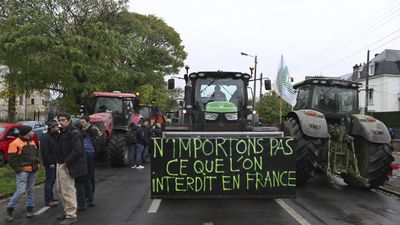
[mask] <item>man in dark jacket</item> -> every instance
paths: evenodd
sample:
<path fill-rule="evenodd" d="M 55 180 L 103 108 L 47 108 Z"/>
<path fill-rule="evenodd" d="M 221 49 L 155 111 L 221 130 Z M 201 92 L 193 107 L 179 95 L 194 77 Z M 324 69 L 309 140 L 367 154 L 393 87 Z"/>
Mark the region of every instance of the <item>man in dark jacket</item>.
<path fill-rule="evenodd" d="M 86 154 L 83 149 L 83 145 L 80 132 L 78 129 L 71 124 L 71 116 L 66 113 L 60 113 L 57 117 L 59 123 L 62 129 L 59 137 L 57 143 L 56 159 L 57 163 L 57 173 L 56 177 L 57 187 L 60 194 L 64 209 L 64 215 L 57 217 L 64 220 L 59 225 L 68 225 L 77 222 L 77 202 L 75 184 L 75 178 L 87 174 Z"/>
<path fill-rule="evenodd" d="M 90 118 L 87 116 L 82 116 L 79 121 L 79 122 L 82 126 L 82 133 L 86 134 L 88 136 L 92 143 L 94 147 L 95 153 L 98 153 L 100 148 L 98 140 L 102 140 L 102 133 L 98 128 L 97 126 L 91 123 L 90 122 Z M 94 159 L 91 161 L 92 165 L 88 165 L 88 177 L 91 184 L 93 193 L 94 193 L 95 189 L 95 180 Z"/>
<path fill-rule="evenodd" d="M 56 154 L 57 140 L 59 132 L 59 124 L 55 121 L 50 121 L 47 125 L 47 132 L 41 137 L 40 142 L 40 149 L 41 149 L 43 165 L 45 169 L 44 193 L 45 202 L 46 206 L 53 207 L 57 206 L 58 202 L 54 201 L 53 190 L 54 185 L 56 176 Z"/>

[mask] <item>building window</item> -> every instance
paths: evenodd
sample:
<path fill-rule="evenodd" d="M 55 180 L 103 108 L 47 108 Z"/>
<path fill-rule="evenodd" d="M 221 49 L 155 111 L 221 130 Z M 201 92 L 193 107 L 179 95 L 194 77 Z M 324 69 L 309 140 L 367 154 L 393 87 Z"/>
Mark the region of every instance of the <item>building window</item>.
<path fill-rule="evenodd" d="M 34 101 L 35 102 L 33 97 L 31 100 L 31 104 L 34 105 Z"/>
<path fill-rule="evenodd" d="M 373 105 L 374 101 L 373 103 L 373 89 L 369 89 L 368 92 L 368 105 Z"/>
<path fill-rule="evenodd" d="M 23 105 L 24 101 L 23 103 L 24 97 L 22 94 L 20 97 L 19 95 L 19 105 Z"/>
<path fill-rule="evenodd" d="M 369 66 L 368 71 L 368 75 L 371 76 L 375 74 L 375 63 L 370 63 Z"/>

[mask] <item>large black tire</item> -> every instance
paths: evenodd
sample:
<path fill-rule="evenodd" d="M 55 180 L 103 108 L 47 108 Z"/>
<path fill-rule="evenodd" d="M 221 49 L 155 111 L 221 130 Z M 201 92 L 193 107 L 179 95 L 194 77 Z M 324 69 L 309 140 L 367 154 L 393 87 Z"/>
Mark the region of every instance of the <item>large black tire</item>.
<path fill-rule="evenodd" d="M 284 129 L 285 135 L 289 135 L 295 138 L 295 142 L 296 164 L 296 184 L 301 185 L 305 184 L 310 178 L 312 178 L 317 166 L 318 151 L 317 140 L 304 135 L 298 122 L 294 118 L 289 118 L 285 123 Z"/>
<path fill-rule="evenodd" d="M 358 165 L 361 176 L 368 179 L 368 183 L 365 187 L 371 189 L 375 189 L 384 184 L 384 182 L 388 179 L 388 175 L 392 170 L 391 164 L 394 159 L 392 155 L 392 147 L 388 144 L 382 144 L 372 143 L 363 138 L 356 138 L 355 143 L 356 152 L 356 156 L 358 161 Z M 360 183 L 355 181 L 357 179 L 350 175 L 344 174 L 342 176 L 345 182 L 350 186 L 356 187 L 360 187 L 362 185 Z"/>
<path fill-rule="evenodd" d="M 112 167 L 119 167 L 124 166 L 127 162 L 127 155 L 126 138 L 126 134 L 123 132 L 113 132 L 109 139 L 109 151 L 110 163 Z"/>

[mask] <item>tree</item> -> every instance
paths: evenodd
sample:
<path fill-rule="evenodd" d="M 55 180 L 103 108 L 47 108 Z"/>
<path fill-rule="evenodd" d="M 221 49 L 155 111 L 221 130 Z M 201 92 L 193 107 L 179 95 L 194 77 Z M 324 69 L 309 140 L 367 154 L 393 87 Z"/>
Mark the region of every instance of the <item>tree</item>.
<path fill-rule="evenodd" d="M 15 90 L 19 92 L 30 92 L 49 88 L 61 92 L 68 111 L 77 109 L 75 97 L 80 97 L 95 90 L 109 91 L 118 90 L 126 92 L 131 92 L 141 86 L 149 84 L 158 89 L 164 83 L 163 79 L 164 75 L 178 71 L 186 57 L 179 35 L 161 20 L 153 16 L 144 16 L 126 11 L 126 0 L 58 0 L 52 1 L 43 0 L 17 1 L 6 1 L 0 5 L 0 61 L 16 71 L 5 76 L 5 82 L 12 84 L 16 83 Z"/>
<path fill-rule="evenodd" d="M 261 120 L 264 124 L 279 125 L 280 107 L 280 103 L 281 99 L 276 93 L 271 91 L 266 94 L 261 98 L 259 102 L 256 103 L 256 109 L 260 116 Z M 291 106 L 284 101 L 282 103 L 282 116 L 283 116 L 287 115 L 285 114 L 290 110 Z"/>

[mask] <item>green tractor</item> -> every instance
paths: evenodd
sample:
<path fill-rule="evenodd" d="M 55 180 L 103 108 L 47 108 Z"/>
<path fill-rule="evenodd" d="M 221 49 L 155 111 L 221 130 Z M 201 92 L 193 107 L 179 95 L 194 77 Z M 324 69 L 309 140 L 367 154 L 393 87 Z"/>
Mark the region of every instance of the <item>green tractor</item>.
<path fill-rule="evenodd" d="M 248 105 L 248 88 L 251 76 L 247 73 L 235 72 L 213 71 L 209 72 L 194 72 L 184 76 L 186 83 L 184 100 L 181 105 L 182 109 L 177 112 L 177 124 L 167 124 L 161 138 L 153 139 L 153 152 L 151 168 L 151 184 L 152 198 L 216 198 L 239 197 L 261 198 L 294 197 L 296 184 L 295 157 L 293 151 L 294 138 L 290 137 L 283 137 L 283 132 L 274 127 L 266 127 L 254 126 L 254 120 L 248 120 L 248 116 L 253 114 L 252 107 Z M 174 80 L 167 81 L 169 89 L 174 88 Z M 266 80 L 265 85 L 266 89 L 271 89 L 270 81 Z"/>
<path fill-rule="evenodd" d="M 360 114 L 358 102 L 358 88 L 362 85 L 356 82 L 320 77 L 312 77 L 293 86 L 297 91 L 297 102 L 293 110 L 287 114 L 284 126 L 285 134 L 295 137 L 296 167 L 296 181 L 298 185 L 303 184 L 313 176 L 314 172 L 321 170 L 328 175 L 335 174 L 340 175 L 349 186 L 373 189 L 383 185 L 388 178 L 388 173 L 392 171 L 391 164 L 393 160 L 392 154 L 391 138 L 385 125 L 379 120 L 367 115 Z"/>
<path fill-rule="evenodd" d="M 182 130 L 215 132 L 222 131 L 277 131 L 277 128 L 265 127 L 254 127 L 252 121 L 247 118 L 252 116 L 252 107 L 248 105 L 248 93 L 247 89 L 249 83 L 250 75 L 246 73 L 216 71 L 214 72 L 200 72 L 192 73 L 186 76 L 185 98 L 183 103 L 183 107 L 178 114 L 178 124 Z M 269 91 L 271 87 L 270 80 L 265 80 L 265 89 Z M 174 88 L 174 79 L 169 80 L 169 88 Z M 175 127 L 166 127 L 166 129 L 180 129 Z"/>

